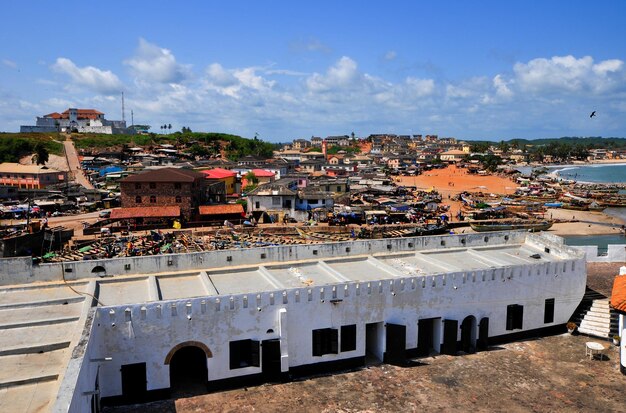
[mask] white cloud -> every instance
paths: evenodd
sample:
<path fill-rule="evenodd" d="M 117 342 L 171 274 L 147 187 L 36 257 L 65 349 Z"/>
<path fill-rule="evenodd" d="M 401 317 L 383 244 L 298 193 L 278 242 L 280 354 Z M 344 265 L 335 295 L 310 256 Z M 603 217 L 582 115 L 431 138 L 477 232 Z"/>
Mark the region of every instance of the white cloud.
<path fill-rule="evenodd" d="M 190 67 L 176 62 L 176 58 L 169 50 L 148 42 L 144 39 L 140 38 L 138 47 L 135 56 L 125 61 L 126 65 L 130 66 L 135 76 L 141 80 L 163 83 L 179 83 L 188 78 L 190 73 Z"/>
<path fill-rule="evenodd" d="M 348 57 L 344 56 L 334 65 L 330 67 L 325 75 L 315 73 L 308 78 L 307 77 L 306 83 L 309 90 L 313 92 L 322 92 L 349 87 L 354 84 L 359 77 L 360 76 L 357 70 L 357 63 Z"/>
<path fill-rule="evenodd" d="M 433 79 L 420 79 L 409 77 L 405 80 L 405 82 L 408 88 L 412 91 L 414 95 L 418 97 L 422 97 L 430 95 L 434 93 L 435 89 L 435 83 Z"/>
<path fill-rule="evenodd" d="M 260 92 L 269 92 L 277 82 L 267 79 L 256 73 L 260 70 L 256 67 L 241 68 L 239 69 L 226 69 L 218 63 L 213 63 L 207 68 L 206 73 L 205 86 L 207 89 L 215 91 L 222 95 L 229 96 L 233 98 L 240 98 L 244 95 L 249 98 L 253 94 Z"/>
<path fill-rule="evenodd" d="M 290 47 L 293 51 L 302 52 L 316 52 L 327 53 L 331 52 L 331 48 L 323 43 L 318 39 L 314 38 L 310 38 L 308 39 L 295 41 L 291 43 Z"/>
<path fill-rule="evenodd" d="M 539 58 L 511 65 L 509 70 L 450 82 L 420 76 L 416 69 L 400 77 L 368 73 L 351 57 L 343 56 L 316 73 L 280 69 L 273 62 L 262 66 L 227 67 L 222 63 L 214 62 L 195 75 L 190 68 L 178 63 L 172 52 L 141 40 L 137 54 L 125 62 L 134 76 L 125 88 L 127 115 L 132 108 L 137 122 L 152 124 L 172 123 L 175 127 L 190 126 L 194 130 L 221 131 L 251 136 L 258 131 L 264 139 L 288 139 L 299 136 L 349 133 L 353 130 L 363 134 L 385 131 L 404 133 L 408 130 L 465 138 L 499 138 L 588 134 L 609 136 L 609 126 L 613 136 L 622 136 L 626 119 L 623 95 L 626 90 L 626 73 L 622 60 L 614 59 L 595 62 L 591 57 L 563 57 Z M 62 89 L 60 78 L 37 88 L 49 94 L 36 100 L 41 108 L 27 111 L 32 116 L 67 107 L 71 101 L 79 107 L 97 107 L 113 119 L 119 118 L 119 98 L 114 95 L 94 96 L 93 92 L 121 88 L 121 82 L 113 73 L 92 67 L 79 68 L 68 59 L 60 58 L 54 66 L 55 71 L 69 75 L 72 81 Z M 579 121 L 572 121 L 580 107 L 597 109 L 602 102 L 603 122 L 588 122 L 588 112 Z M 0 121 L 13 126 L 16 121 L 0 110 Z"/>
<path fill-rule="evenodd" d="M 582 91 L 603 92 L 615 86 L 615 76 L 624 80 L 623 62 L 617 59 L 602 61 L 594 65 L 593 57 L 587 56 L 578 59 L 573 56 L 555 56 L 549 59 L 543 58 L 534 59 L 526 63 L 515 63 L 514 72 L 521 89 L 534 93 L 561 92 L 577 93 Z"/>
<path fill-rule="evenodd" d="M 71 60 L 61 57 L 51 66 L 54 71 L 68 75 L 76 85 L 87 87 L 99 93 L 108 94 L 112 94 L 119 93 L 123 87 L 122 83 L 114 73 L 108 70 L 102 70 L 92 66 L 78 67 Z"/>
<path fill-rule="evenodd" d="M 222 87 L 226 87 L 231 86 L 237 84 L 237 80 L 235 76 L 229 71 L 224 68 L 218 63 L 213 63 L 208 67 L 206 72 L 208 77 L 214 85 Z"/>
<path fill-rule="evenodd" d="M 10 68 L 15 69 L 17 69 L 17 63 L 11 60 L 7 59 L 3 59 L 2 62 L 3 65 Z"/>
<path fill-rule="evenodd" d="M 397 55 L 398 54 L 394 51 L 388 51 L 384 56 L 384 60 L 386 60 L 390 61 L 396 59 Z"/>
<path fill-rule="evenodd" d="M 496 95 L 505 98 L 509 98 L 513 96 L 513 92 L 509 87 L 506 81 L 502 75 L 497 75 L 492 79 L 493 86 L 496 90 Z"/>

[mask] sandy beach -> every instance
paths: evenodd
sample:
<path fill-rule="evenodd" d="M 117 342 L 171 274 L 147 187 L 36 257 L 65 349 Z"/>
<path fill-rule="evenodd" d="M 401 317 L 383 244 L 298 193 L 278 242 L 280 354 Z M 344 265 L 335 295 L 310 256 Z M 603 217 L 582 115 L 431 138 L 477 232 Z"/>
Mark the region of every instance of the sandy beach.
<path fill-rule="evenodd" d="M 516 183 L 508 178 L 494 175 L 482 175 L 468 174 L 466 169 L 452 165 L 447 168 L 428 171 L 424 174 L 412 177 L 402 176 L 396 178 L 398 184 L 416 187 L 423 190 L 435 189 L 442 194 L 444 204 L 450 205 L 453 218 L 460 211 L 461 201 L 452 201 L 450 198 L 459 193 L 464 192 L 490 194 L 498 195 L 514 193 L 517 187 Z M 620 227 L 625 223 L 617 218 L 607 215 L 601 212 L 564 210 L 560 209 L 549 209 L 545 217 L 557 220 L 574 220 L 578 222 L 555 223 L 549 231 L 558 235 L 591 235 L 614 234 L 619 233 Z M 472 231 L 468 227 L 464 232 Z"/>

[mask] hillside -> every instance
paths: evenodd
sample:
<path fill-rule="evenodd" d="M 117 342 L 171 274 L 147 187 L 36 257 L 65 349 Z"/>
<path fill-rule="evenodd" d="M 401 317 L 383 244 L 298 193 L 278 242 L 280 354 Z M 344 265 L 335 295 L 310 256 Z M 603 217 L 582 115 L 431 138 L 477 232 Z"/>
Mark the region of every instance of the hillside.
<path fill-rule="evenodd" d="M 63 146 L 58 137 L 50 134 L 40 133 L 0 133 L 0 162 L 18 162 L 21 157 L 34 153 L 36 145 L 40 143 L 45 147 L 50 154 L 59 155 L 63 155 Z"/>

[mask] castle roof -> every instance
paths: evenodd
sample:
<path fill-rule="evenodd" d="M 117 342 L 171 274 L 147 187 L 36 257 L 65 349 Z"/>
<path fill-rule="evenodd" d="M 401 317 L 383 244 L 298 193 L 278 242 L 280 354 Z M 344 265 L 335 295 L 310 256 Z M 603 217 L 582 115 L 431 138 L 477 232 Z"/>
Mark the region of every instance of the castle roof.
<path fill-rule="evenodd" d="M 97 119 L 100 115 L 104 115 L 104 113 L 94 109 L 77 109 L 77 119 Z M 70 109 L 68 109 L 62 113 L 54 112 L 43 116 L 47 118 L 60 119 L 69 119 Z"/>

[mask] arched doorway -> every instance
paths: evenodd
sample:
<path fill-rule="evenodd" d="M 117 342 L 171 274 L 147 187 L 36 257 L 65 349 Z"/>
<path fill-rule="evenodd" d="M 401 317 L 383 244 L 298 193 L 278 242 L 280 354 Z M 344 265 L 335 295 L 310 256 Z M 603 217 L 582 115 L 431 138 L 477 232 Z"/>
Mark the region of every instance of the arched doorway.
<path fill-rule="evenodd" d="M 205 393 L 207 389 L 208 376 L 207 359 L 211 353 L 205 345 L 198 346 L 194 344 L 176 346 L 168 355 L 166 359 L 166 364 L 169 364 L 170 382 L 170 386 L 171 394 L 175 397 L 181 397 Z"/>
<path fill-rule="evenodd" d="M 106 276 L 106 269 L 102 266 L 98 265 L 92 269 L 91 273 L 96 275 L 102 277 Z"/>
<path fill-rule="evenodd" d="M 467 316 L 463 321 L 461 325 L 461 350 L 466 353 L 472 353 L 476 352 L 476 328 L 477 324 L 475 316 Z"/>

